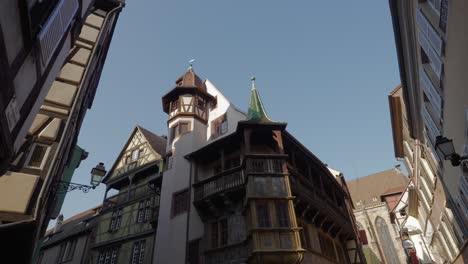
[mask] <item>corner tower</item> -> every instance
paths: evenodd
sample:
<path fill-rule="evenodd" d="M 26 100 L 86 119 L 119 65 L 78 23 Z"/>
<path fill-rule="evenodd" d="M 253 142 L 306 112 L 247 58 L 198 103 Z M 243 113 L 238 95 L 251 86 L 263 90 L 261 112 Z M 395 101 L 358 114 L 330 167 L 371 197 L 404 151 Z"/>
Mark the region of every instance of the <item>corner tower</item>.
<path fill-rule="evenodd" d="M 208 112 L 209 104 L 216 103 L 215 98 L 207 92 L 207 89 L 205 84 L 193 70 L 192 66 L 190 66 L 185 74 L 184 74 L 176 80 L 174 88 L 162 97 L 163 111 L 169 115 L 168 119 L 168 123 L 179 117 L 193 117 L 206 124 L 208 120 Z"/>

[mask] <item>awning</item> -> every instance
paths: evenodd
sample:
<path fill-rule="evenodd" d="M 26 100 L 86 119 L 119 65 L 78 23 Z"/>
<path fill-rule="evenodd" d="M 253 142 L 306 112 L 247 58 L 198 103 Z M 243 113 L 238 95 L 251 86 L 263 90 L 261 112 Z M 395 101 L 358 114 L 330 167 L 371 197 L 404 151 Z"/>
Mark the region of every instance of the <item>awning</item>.
<path fill-rule="evenodd" d="M 25 220 L 17 218 L 26 213 L 27 209 L 36 187 L 39 180 L 39 176 L 23 173 L 9 171 L 0 177 L 0 213 L 1 215 L 0 220 L 9 221 L 14 221 Z M 8 220 L 10 212 L 12 218 Z"/>

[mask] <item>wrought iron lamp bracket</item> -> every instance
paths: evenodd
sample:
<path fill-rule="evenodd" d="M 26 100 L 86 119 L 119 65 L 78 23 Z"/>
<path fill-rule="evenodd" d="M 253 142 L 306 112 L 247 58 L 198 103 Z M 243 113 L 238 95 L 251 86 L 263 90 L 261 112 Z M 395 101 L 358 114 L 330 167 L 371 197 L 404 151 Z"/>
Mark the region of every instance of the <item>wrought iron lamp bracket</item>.
<path fill-rule="evenodd" d="M 96 186 L 94 186 L 79 184 L 70 182 L 60 181 L 58 187 L 57 193 L 65 193 L 70 192 L 74 190 L 80 190 L 84 193 L 88 193 L 91 189 L 95 189 Z"/>

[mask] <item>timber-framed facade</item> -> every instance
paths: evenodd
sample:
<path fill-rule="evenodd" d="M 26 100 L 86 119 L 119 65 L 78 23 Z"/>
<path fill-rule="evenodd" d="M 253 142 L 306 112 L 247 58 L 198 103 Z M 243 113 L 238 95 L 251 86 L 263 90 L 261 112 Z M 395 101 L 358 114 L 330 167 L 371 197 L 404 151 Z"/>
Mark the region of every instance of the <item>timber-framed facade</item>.
<path fill-rule="evenodd" d="M 350 197 L 342 174 L 334 175 L 331 170 L 286 130 L 286 123 L 272 121 L 267 115 L 253 80 L 249 111 L 245 113 L 235 108 L 209 80 L 202 81 L 191 68 L 176 81 L 176 86 L 163 97 L 163 109 L 168 115 L 168 125 L 169 137 L 167 143 L 166 169 L 163 173 L 161 188 L 160 208 L 155 248 L 155 263 L 334 263 L 365 263 L 357 235 Z"/>

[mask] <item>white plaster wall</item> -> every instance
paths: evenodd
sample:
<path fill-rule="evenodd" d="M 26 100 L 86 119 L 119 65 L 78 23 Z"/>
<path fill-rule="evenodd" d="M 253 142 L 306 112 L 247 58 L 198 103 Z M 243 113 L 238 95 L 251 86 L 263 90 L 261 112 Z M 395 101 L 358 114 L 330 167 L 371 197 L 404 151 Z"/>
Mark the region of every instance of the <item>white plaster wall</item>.
<path fill-rule="evenodd" d="M 169 127 L 173 126 L 176 122 L 186 121 L 191 123 L 191 132 L 180 136 L 167 144 L 167 151 L 173 151 L 173 161 L 172 168 L 164 172 L 162 187 L 160 208 L 157 235 L 155 247 L 155 255 L 156 263 L 164 264 L 167 263 L 185 263 L 185 258 L 187 234 L 187 226 L 189 226 L 188 237 L 189 241 L 194 239 L 201 238 L 204 232 L 204 226 L 193 204 L 193 190 L 191 193 L 190 216 L 186 213 L 181 214 L 171 219 L 172 197 L 173 193 L 191 187 L 194 181 L 191 174 L 190 163 L 184 156 L 206 145 L 210 136 L 211 131 L 210 122 L 227 112 L 228 132 L 223 137 L 236 131 L 238 121 L 245 119 L 245 115 L 234 108 L 224 95 L 207 79 L 206 84 L 208 93 L 217 97 L 217 107 L 213 109 L 209 113 L 207 126 L 195 118 L 185 117 L 181 117 L 173 119 L 168 125 L 168 135 L 170 135 L 170 131 Z M 190 223 L 187 225 L 188 218 Z"/>
<path fill-rule="evenodd" d="M 212 109 L 209 114 L 208 126 L 206 133 L 206 139 L 210 138 L 211 128 L 211 122 L 219 117 L 225 113 L 227 113 L 228 128 L 228 132 L 221 136 L 216 138 L 216 140 L 232 133 L 236 131 L 238 122 L 246 119 L 245 114 L 240 112 L 214 85 L 210 80 L 206 80 L 205 85 L 206 83 L 207 91 L 213 96 L 217 97 L 217 104 L 216 108 Z"/>
<path fill-rule="evenodd" d="M 365 228 L 369 244 L 368 245 L 379 259 L 381 259 L 378 247 L 376 242 L 380 243 L 379 239 L 377 233 L 373 234 L 371 229 L 373 229 L 376 233 L 377 231 L 375 224 L 377 217 L 382 217 L 386 223 L 393 240 L 393 245 L 395 249 L 398 254 L 398 258 L 401 264 L 406 262 L 406 255 L 402 246 L 400 237 L 399 232 L 397 226 L 391 223 L 389 216 L 389 212 L 386 205 L 382 205 L 377 207 L 366 209 L 368 217 L 364 210 L 359 210 L 354 212 L 357 222 Z"/>

